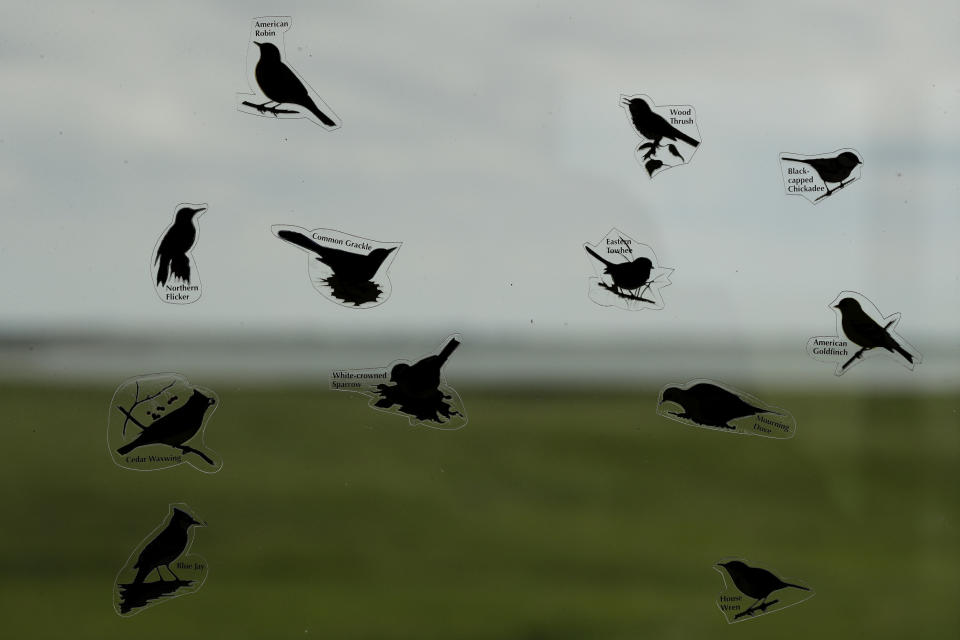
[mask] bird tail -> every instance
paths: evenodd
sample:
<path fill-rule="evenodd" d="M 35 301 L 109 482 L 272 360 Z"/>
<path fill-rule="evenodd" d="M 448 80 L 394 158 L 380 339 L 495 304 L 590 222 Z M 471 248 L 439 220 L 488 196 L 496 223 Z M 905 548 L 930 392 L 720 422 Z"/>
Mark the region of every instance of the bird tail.
<path fill-rule="evenodd" d="M 911 354 L 898 344 L 894 344 L 894 348 L 896 352 L 903 356 L 909 363 L 913 364 L 914 358 L 912 354 Z"/>
<path fill-rule="evenodd" d="M 791 158 L 783 157 L 785 158 L 781 158 L 781 160 L 794 162 L 803 163 L 809 163 L 809 161 L 804 159 Z"/>
<path fill-rule="evenodd" d="M 331 127 L 335 127 L 337 126 L 336 122 L 318 108 L 314 102 L 308 97 L 303 106 L 305 106 L 312 113 L 326 126 Z"/>
<path fill-rule="evenodd" d="M 169 261 L 165 259 L 161 260 L 159 252 L 157 256 L 157 260 L 160 263 L 158 268 L 157 275 L 157 285 L 162 286 L 166 284 L 169 275 L 168 271 Z"/>
<path fill-rule="evenodd" d="M 460 341 L 453 337 L 444 347 L 438 357 L 441 363 L 444 363 L 450 356 L 456 348 L 460 345 Z"/>
<path fill-rule="evenodd" d="M 170 261 L 170 267 L 172 274 L 185 282 L 190 282 L 190 266 L 189 259 L 185 254 L 174 256 Z"/>
<path fill-rule="evenodd" d="M 800 585 L 789 583 L 784 583 L 785 588 L 786 587 L 791 587 L 807 591 L 811 590 L 810 589 L 806 587 Z"/>
<path fill-rule="evenodd" d="M 125 445 L 124 445 L 117 449 L 118 454 L 125 455 L 140 446 L 139 438 Z"/>
<path fill-rule="evenodd" d="M 284 229 L 277 232 L 278 237 L 298 246 L 323 256 L 323 247 L 306 236 L 300 233 Z"/>
<path fill-rule="evenodd" d="M 585 246 L 586 251 L 592 256 L 603 263 L 604 265 L 609 266 L 613 266 L 613 263 L 605 259 L 592 250 L 589 246 Z"/>
<path fill-rule="evenodd" d="M 684 132 L 677 131 L 675 137 L 680 140 L 681 140 L 694 147 L 699 147 L 699 141 L 683 133 Z"/>

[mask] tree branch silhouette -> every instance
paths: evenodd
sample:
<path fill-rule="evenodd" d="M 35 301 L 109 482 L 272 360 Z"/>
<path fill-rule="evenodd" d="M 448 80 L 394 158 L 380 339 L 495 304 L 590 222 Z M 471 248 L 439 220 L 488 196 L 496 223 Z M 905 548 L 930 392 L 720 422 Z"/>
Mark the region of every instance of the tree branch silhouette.
<path fill-rule="evenodd" d="M 139 405 L 150 400 L 154 399 L 163 393 L 175 384 L 175 382 L 171 382 L 156 393 L 145 397 L 142 399 L 139 398 L 140 388 L 140 383 L 137 379 L 135 390 L 135 401 L 131 406 L 129 412 L 131 412 Z M 125 430 L 128 423 L 131 420 L 142 429 L 146 428 L 136 420 L 131 414 L 124 410 L 118 405 L 118 408 L 127 416 L 122 427 L 122 435 L 125 435 Z"/>
<path fill-rule="evenodd" d="M 275 117 L 279 114 L 294 114 L 299 112 L 295 110 L 283 109 L 276 107 L 270 107 L 264 106 L 268 103 L 261 104 L 263 105 L 253 103 L 248 101 L 243 101 L 241 104 L 255 109 L 261 113 L 272 113 Z"/>

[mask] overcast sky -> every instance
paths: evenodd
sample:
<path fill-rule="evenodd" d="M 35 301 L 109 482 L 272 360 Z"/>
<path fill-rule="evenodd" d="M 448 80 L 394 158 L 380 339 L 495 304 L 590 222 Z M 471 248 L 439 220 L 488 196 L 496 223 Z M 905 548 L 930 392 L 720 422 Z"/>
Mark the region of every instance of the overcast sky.
<path fill-rule="evenodd" d="M 954 2 L 568 2 L 510 2 L 19 3 L 6 7 L 0 27 L 0 179 L 5 225 L 0 237 L 0 329 L 46 328 L 359 330 L 529 331 L 530 323 L 545 333 L 794 335 L 797 339 L 830 334 L 836 323 L 827 306 L 842 289 L 862 292 L 885 313 L 902 312 L 901 336 L 955 332 L 958 315 L 960 156 L 960 4 Z M 372 310 L 351 310 L 333 304 L 310 287 L 305 255 L 270 234 L 274 224 L 332 228 L 363 237 L 404 243 L 391 268 L 392 298 Z M 247 91 L 245 66 L 252 17 L 292 15 L 286 38 L 287 60 L 341 117 L 344 125 L 331 133 L 305 120 L 273 120 L 237 112 L 236 93 Z M 596 306 L 586 295 L 592 267 L 582 245 L 599 241 L 613 226 L 649 245 L 672 274 L 662 311 L 629 312 Z M 632 153 L 638 141 L 619 104 L 619 95 L 644 93 L 660 104 L 692 104 L 703 141 L 691 163 L 648 179 Z M 180 307 L 159 302 L 147 272 L 152 250 L 179 202 L 208 202 L 194 252 L 204 289 L 199 302 Z M 855 148 L 864 159 L 862 180 L 816 206 L 784 192 L 777 156 L 782 152 L 813 153 Z"/>

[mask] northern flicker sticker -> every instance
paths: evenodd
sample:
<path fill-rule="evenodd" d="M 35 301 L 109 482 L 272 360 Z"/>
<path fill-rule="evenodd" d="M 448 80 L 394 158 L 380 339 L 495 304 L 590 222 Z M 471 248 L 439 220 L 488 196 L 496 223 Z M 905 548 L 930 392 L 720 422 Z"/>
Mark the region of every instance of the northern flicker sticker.
<path fill-rule="evenodd" d="M 158 297 L 165 303 L 176 304 L 189 304 L 199 299 L 202 293 L 202 288 L 199 271 L 193 252 L 198 240 L 199 221 L 201 216 L 207 209 L 207 204 L 180 203 L 175 207 L 172 221 L 158 238 L 151 257 L 149 272 Z"/>
<path fill-rule="evenodd" d="M 790 152 L 781 153 L 779 157 L 786 195 L 800 195 L 815 205 L 856 181 L 860 180 L 863 163 L 862 156 L 854 149 L 839 149 L 831 152 L 809 155 Z"/>
<path fill-rule="evenodd" d="M 835 375 L 840 376 L 859 363 L 876 356 L 882 356 L 894 360 L 911 371 L 922 362 L 922 355 L 896 331 L 902 317 L 898 312 L 885 317 L 872 302 L 860 293 L 852 291 L 842 291 L 828 306 L 836 314 L 836 336 L 819 336 L 811 338 L 807 344 L 807 354 L 815 360 L 835 364 Z"/>
<path fill-rule="evenodd" d="M 620 103 L 626 114 L 628 122 L 640 140 L 634 152 L 637 161 L 651 179 L 669 168 L 689 163 L 700 144 L 701 139 L 695 108 L 691 105 L 667 105 L 657 106 L 649 96 L 641 94 L 629 95 L 620 95 Z"/>
<path fill-rule="evenodd" d="M 749 564 L 744 559 L 730 558 L 719 561 L 713 568 L 720 573 L 723 581 L 723 589 L 715 602 L 729 624 L 757 618 L 801 603 L 813 597 L 815 593 L 811 587 L 801 580 L 790 577 L 784 577 L 766 568 Z"/>
<path fill-rule="evenodd" d="M 172 373 L 160 373 L 130 378 L 118 387 L 111 400 L 108 418 L 107 443 L 109 452 L 116 465 L 127 469 L 145 471 L 165 469 L 187 463 L 200 471 L 213 474 L 222 468 L 222 458 L 205 444 L 206 427 L 219 403 L 217 396 L 212 390 L 191 384 L 184 376 Z"/>
<path fill-rule="evenodd" d="M 664 301 L 660 290 L 671 284 L 670 277 L 674 269 L 661 266 L 652 248 L 635 240 L 622 232 L 614 228 L 596 244 L 584 243 L 584 249 L 596 275 L 588 279 L 588 297 L 599 306 L 611 306 L 626 310 L 652 309 L 656 310 L 664 308 Z"/>
<path fill-rule="evenodd" d="M 414 362 L 399 360 L 388 366 L 368 369 L 342 369 L 331 372 L 330 389 L 355 392 L 368 396 L 371 408 L 406 417 L 409 424 L 438 429 L 453 430 L 461 428 L 467 424 L 467 416 L 461 397 L 446 381 L 444 370 L 450 359 L 461 343 L 460 335 L 452 335 L 433 352 Z"/>
<path fill-rule="evenodd" d="M 318 229 L 308 230 L 300 227 L 284 225 L 275 225 L 271 228 L 275 236 L 306 253 L 309 279 L 315 290 L 334 303 L 350 308 L 368 308 L 378 306 L 388 299 L 393 289 L 388 274 L 402 243 L 377 241 L 331 229 Z"/>
<path fill-rule="evenodd" d="M 209 571 L 205 558 L 191 552 L 198 529 L 207 526 L 186 503 L 169 504 L 167 513 L 160 522 L 134 549 L 116 577 L 113 602 L 115 611 L 121 616 L 128 617 L 136 614 L 145 609 L 178 597 L 195 593 L 203 586 Z"/>
<path fill-rule="evenodd" d="M 296 47 L 294 59 L 288 58 L 285 43 L 285 33 L 291 29 L 292 21 L 291 16 L 269 16 L 253 18 L 247 49 L 246 68 L 249 93 L 238 93 L 238 110 L 244 113 L 275 119 L 307 119 L 327 130 L 340 128 L 341 121 L 337 115 L 300 73 L 298 69 L 303 68 L 312 79 L 322 82 L 321 71 L 330 66 L 330 61 L 324 64 L 309 53 L 310 49 L 302 44 Z"/>
<path fill-rule="evenodd" d="M 670 384 L 661 389 L 658 400 L 656 414 L 690 426 L 744 435 L 753 435 L 778 439 L 792 438 L 796 432 L 796 421 L 790 413 L 782 409 L 768 404 L 756 397 L 722 383 L 705 379 L 696 379 L 683 384 Z"/>

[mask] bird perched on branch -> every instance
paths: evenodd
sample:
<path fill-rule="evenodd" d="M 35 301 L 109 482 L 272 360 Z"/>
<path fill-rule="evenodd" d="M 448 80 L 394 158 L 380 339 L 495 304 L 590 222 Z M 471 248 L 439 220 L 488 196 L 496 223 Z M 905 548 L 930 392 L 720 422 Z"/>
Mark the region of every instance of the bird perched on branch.
<path fill-rule="evenodd" d="M 726 570 L 737 589 L 747 596 L 757 600 L 743 614 L 756 610 L 758 604 L 765 600 L 775 591 L 789 587 L 809 591 L 809 588 L 799 585 L 784 582 L 768 570 L 756 567 L 751 567 L 740 560 L 717 563 Z"/>
<path fill-rule="evenodd" d="M 671 402 L 678 404 L 684 409 L 683 413 L 675 414 L 677 417 L 687 419 L 699 425 L 730 429 L 737 428 L 729 423 L 733 420 L 754 415 L 775 412 L 753 406 L 735 394 L 711 383 L 700 382 L 685 390 L 677 386 L 668 387 L 663 391 L 660 403 Z"/>
<path fill-rule="evenodd" d="M 663 138 L 675 141 L 681 141 L 694 147 L 699 146 L 699 141 L 684 133 L 672 125 L 664 118 L 653 111 L 646 101 L 641 98 L 625 99 L 623 102 L 628 108 L 633 125 L 637 132 L 652 143 L 650 155 L 660 147 Z M 675 147 L 670 151 L 675 155 L 680 156 Z"/>
<path fill-rule="evenodd" d="M 862 164 L 862 160 L 853 152 L 845 151 L 834 157 L 825 158 L 803 159 L 785 157 L 781 160 L 805 164 L 813 168 L 824 182 L 833 184 L 840 183 L 838 187 L 832 190 L 828 190 L 828 194 L 840 187 L 858 165 Z"/>
<path fill-rule="evenodd" d="M 642 256 L 628 262 L 614 263 L 601 256 L 589 247 L 585 246 L 586 252 L 605 265 L 604 273 L 610 276 L 612 280 L 614 293 L 627 298 L 621 291 L 635 291 L 649 284 L 653 263 L 649 258 Z"/>
<path fill-rule="evenodd" d="M 282 61 L 279 49 L 274 44 L 267 42 L 253 42 L 260 48 L 260 57 L 255 69 L 255 78 L 262 92 L 270 100 L 259 107 L 263 111 L 270 102 L 298 105 L 307 109 L 313 114 L 327 127 L 336 127 L 337 123 L 329 116 L 319 109 L 316 104 L 310 96 L 306 87 L 292 70 Z"/>
<path fill-rule="evenodd" d="M 191 276 L 190 260 L 187 254 L 192 248 L 196 240 L 197 232 L 194 220 L 195 216 L 206 210 L 205 208 L 197 208 L 183 207 L 177 211 L 174 222 L 166 232 L 158 247 L 154 263 L 157 267 L 157 286 L 164 286 L 171 275 L 189 284 Z"/>
<path fill-rule="evenodd" d="M 852 342 L 861 347 L 864 351 L 879 347 L 885 349 L 890 353 L 896 352 L 905 358 L 910 364 L 914 364 L 914 355 L 905 350 L 889 333 L 889 326 L 883 327 L 872 319 L 862 308 L 859 302 L 855 298 L 848 297 L 841 300 L 833 307 L 841 311 L 841 325 L 844 335 Z"/>
<path fill-rule="evenodd" d="M 203 394 L 198 390 L 194 390 L 192 395 L 184 404 L 167 414 L 157 419 L 148 426 L 142 425 L 134 419 L 135 423 L 142 428 L 141 433 L 131 442 L 116 449 L 119 454 L 124 455 L 140 447 L 153 444 L 163 444 L 184 450 L 195 451 L 209 462 L 213 464 L 203 453 L 184 446 L 200 429 L 207 409 L 215 403 L 214 399 Z M 121 411 L 127 415 L 132 418 L 127 412 Z"/>
<path fill-rule="evenodd" d="M 163 565 L 179 581 L 179 577 L 170 569 L 170 565 L 185 551 L 189 538 L 188 533 L 190 526 L 206 526 L 181 509 L 174 508 L 172 517 L 166 527 L 152 540 L 142 550 L 134 567 L 138 569 L 133 584 L 141 584 L 152 571 L 156 570 L 162 582 L 164 578 L 158 569 Z"/>

